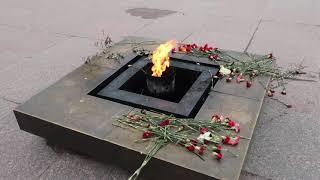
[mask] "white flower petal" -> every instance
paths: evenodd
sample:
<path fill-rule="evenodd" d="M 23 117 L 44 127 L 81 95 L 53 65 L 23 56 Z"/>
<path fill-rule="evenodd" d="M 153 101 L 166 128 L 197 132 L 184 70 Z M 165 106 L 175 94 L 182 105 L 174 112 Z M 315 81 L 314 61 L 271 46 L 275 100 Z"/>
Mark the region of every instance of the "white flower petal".
<path fill-rule="evenodd" d="M 231 72 L 231 70 L 226 68 L 222 65 L 220 65 L 220 68 L 219 72 L 223 75 L 229 75 Z"/>

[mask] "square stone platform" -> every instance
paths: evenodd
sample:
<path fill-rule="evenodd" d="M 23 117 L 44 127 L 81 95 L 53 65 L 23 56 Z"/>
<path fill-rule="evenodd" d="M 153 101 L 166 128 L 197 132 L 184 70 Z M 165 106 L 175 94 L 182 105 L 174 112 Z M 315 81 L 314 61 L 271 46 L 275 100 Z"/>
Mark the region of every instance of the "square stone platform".
<path fill-rule="evenodd" d="M 115 61 L 103 57 L 92 62 L 83 65 L 54 84 L 33 97 L 18 107 L 14 111 L 16 118 L 21 129 L 45 138 L 50 142 L 59 144 L 94 157 L 98 160 L 116 163 L 132 172 L 140 166 L 146 152 L 146 143 L 135 143 L 134 141 L 141 138 L 141 132 L 129 128 L 125 130 L 113 125 L 115 118 L 122 115 L 138 109 L 125 105 L 92 96 L 87 94 L 126 63 L 125 60 Z M 200 119 L 209 119 L 214 112 L 231 115 L 233 119 L 239 122 L 241 126 L 240 136 L 244 137 L 236 147 L 227 147 L 231 152 L 239 156 L 235 157 L 228 153 L 224 153 L 224 157 L 220 162 L 207 156 L 204 161 L 180 147 L 171 144 L 161 149 L 152 161 L 142 172 L 142 176 L 152 179 L 238 179 L 249 145 L 265 94 L 265 90 L 258 81 L 262 82 L 266 86 L 270 78 L 256 78 L 251 88 L 247 89 L 244 84 L 227 83 L 223 80 L 218 81 L 195 118 Z M 129 37 L 111 47 L 110 52 L 120 52 L 128 55 L 132 53 L 130 42 L 141 42 L 147 39 L 136 37 Z M 174 57 L 192 60 L 204 63 L 210 63 L 206 58 L 201 59 L 175 53 Z M 240 52 L 226 51 L 231 55 L 246 60 L 248 56 Z M 144 48 L 154 49 L 159 44 L 152 44 Z"/>

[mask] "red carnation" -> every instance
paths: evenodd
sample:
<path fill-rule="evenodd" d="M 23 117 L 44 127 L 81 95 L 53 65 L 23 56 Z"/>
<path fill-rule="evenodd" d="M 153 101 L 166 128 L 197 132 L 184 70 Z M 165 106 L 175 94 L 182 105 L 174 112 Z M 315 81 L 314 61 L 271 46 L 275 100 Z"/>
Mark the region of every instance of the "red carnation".
<path fill-rule="evenodd" d="M 193 47 L 191 48 L 195 48 L 199 47 L 195 44 L 190 45 Z"/>
<path fill-rule="evenodd" d="M 200 155 L 204 154 L 205 148 L 206 150 L 205 146 L 201 146 L 199 152 Z"/>
<path fill-rule="evenodd" d="M 239 83 L 245 80 L 242 78 L 242 73 L 239 73 L 236 78 L 236 82 Z"/>
<path fill-rule="evenodd" d="M 235 123 L 235 124 L 232 129 L 236 130 L 234 131 L 236 132 L 240 132 L 240 124 L 239 123 Z"/>
<path fill-rule="evenodd" d="M 216 151 L 214 152 L 220 153 L 222 149 L 222 146 L 218 145 L 219 146 L 214 147 L 213 151 Z"/>
<path fill-rule="evenodd" d="M 228 136 L 227 136 L 223 138 L 223 143 L 225 144 L 229 144 L 231 138 Z"/>
<path fill-rule="evenodd" d="M 172 53 L 176 53 L 177 52 L 175 48 L 174 47 L 171 51 Z"/>
<path fill-rule="evenodd" d="M 202 128 L 201 126 L 200 130 L 200 134 L 203 134 L 207 132 L 208 130 L 208 128 Z"/>
<path fill-rule="evenodd" d="M 267 93 L 268 97 L 273 97 L 273 94 L 271 90 L 268 90 Z"/>
<path fill-rule="evenodd" d="M 197 145 L 197 141 L 192 139 L 191 142 L 192 145 Z"/>
<path fill-rule="evenodd" d="M 223 157 L 221 153 L 214 152 L 212 153 L 214 157 L 218 160 L 222 159 L 222 157 Z"/>
<path fill-rule="evenodd" d="M 192 52 L 192 47 L 191 46 L 187 46 L 186 49 L 187 52 Z"/>
<path fill-rule="evenodd" d="M 203 155 L 206 148 L 204 147 L 206 146 L 201 145 L 203 146 L 198 147 L 200 146 L 196 146 L 195 148 L 197 151 L 199 155 Z"/>
<path fill-rule="evenodd" d="M 131 114 L 127 116 L 130 120 L 135 121 L 140 121 L 141 117 L 137 115 L 133 115 Z"/>
<path fill-rule="evenodd" d="M 222 150 L 222 146 L 218 146 L 217 145 L 216 150 L 220 152 Z"/>
<path fill-rule="evenodd" d="M 238 136 L 235 137 L 230 140 L 230 145 L 237 145 L 240 139 L 240 137 Z"/>
<path fill-rule="evenodd" d="M 143 132 L 143 135 L 142 135 L 144 139 L 150 138 L 152 135 L 152 133 L 148 131 Z"/>
<path fill-rule="evenodd" d="M 190 145 L 186 147 L 190 152 L 194 152 L 195 148 L 194 145 Z"/>
<path fill-rule="evenodd" d="M 221 120 L 220 116 L 214 113 L 211 118 L 211 120 L 214 120 L 216 122 L 221 122 Z"/>
<path fill-rule="evenodd" d="M 209 49 L 208 48 L 208 44 L 205 44 L 204 47 L 205 50 Z"/>
<path fill-rule="evenodd" d="M 223 141 L 224 144 L 233 145 L 237 145 L 240 139 L 240 138 L 241 137 L 237 136 L 233 138 L 228 137 L 230 136 L 226 136 Z"/>
<path fill-rule="evenodd" d="M 167 118 L 167 120 L 165 120 L 159 123 L 159 126 L 162 127 L 166 126 L 170 124 L 170 122 Z"/>
<path fill-rule="evenodd" d="M 236 123 L 233 121 L 231 120 L 228 122 L 228 126 L 231 127 L 235 126 Z"/>
<path fill-rule="evenodd" d="M 219 58 L 219 57 L 216 53 L 213 58 L 216 60 L 220 59 Z"/>

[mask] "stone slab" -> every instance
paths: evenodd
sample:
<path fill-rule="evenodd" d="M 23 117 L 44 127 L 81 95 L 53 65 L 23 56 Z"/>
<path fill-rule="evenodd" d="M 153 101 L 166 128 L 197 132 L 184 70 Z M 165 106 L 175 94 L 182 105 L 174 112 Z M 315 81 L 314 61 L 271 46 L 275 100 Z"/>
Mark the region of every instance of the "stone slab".
<path fill-rule="evenodd" d="M 210 16 L 210 22 L 207 22 L 200 26 L 198 30 L 193 32 L 191 36 L 186 39 L 185 42 L 190 43 L 196 43 L 202 45 L 202 46 L 207 43 L 212 46 L 225 49 L 243 52 L 250 41 L 250 40 L 259 22 L 258 20 L 237 19 L 229 17 Z"/>
<path fill-rule="evenodd" d="M 316 179 L 320 176 L 319 171 L 320 166 L 318 149 L 320 148 L 320 144 L 318 140 L 320 134 L 318 130 L 320 126 L 319 120 L 320 96 L 317 92 L 319 92 L 320 88 L 319 82 L 311 83 L 292 81 L 287 85 L 288 91 L 286 96 L 278 95 L 276 97 L 283 101 L 292 105 L 293 107 L 288 109 L 279 103 L 270 99 L 266 98 L 261 111 L 259 119 L 245 163 L 243 169 L 249 172 L 273 179 Z"/>
<path fill-rule="evenodd" d="M 86 156 L 67 153 L 63 153 L 59 159 L 59 160 L 53 163 L 48 170 L 47 170 L 41 175 L 39 179 L 47 180 L 56 179 L 67 179 L 72 180 L 81 179 L 85 180 L 86 179 L 106 179 L 123 180 L 128 178 L 129 176 L 128 172 L 117 167 L 111 164 L 98 162 L 91 158 Z"/>
<path fill-rule="evenodd" d="M 291 24 L 298 23 L 308 25 L 319 25 L 320 23 L 320 3 L 319 1 L 307 0 L 303 1 L 297 0 L 287 0 L 281 1 L 273 0 L 269 0 L 268 4 L 265 7 L 265 9 L 263 13 L 263 19 L 265 20 L 269 20 L 278 22 L 293 23 Z"/>
<path fill-rule="evenodd" d="M 155 20 L 151 23 L 147 25 L 143 28 L 135 33 L 134 32 L 134 36 L 142 36 L 154 39 L 158 38 L 166 40 L 174 39 L 178 41 L 179 42 L 183 41 L 194 32 L 200 30 L 202 25 L 204 24 L 204 20 L 198 19 L 193 18 L 191 14 L 188 15 L 180 13 L 177 13 Z M 197 24 L 196 26 L 193 24 Z"/>
<path fill-rule="evenodd" d="M 78 38 L 72 38 L 67 40 L 59 42 L 58 44 L 37 54 L 37 55 L 19 61 L 7 67 L 0 71 L 0 96 L 4 97 L 17 102 L 23 102 L 61 78 L 79 66 L 84 63 L 86 56 L 97 51 L 97 49 L 94 45 L 94 41 Z"/>
<path fill-rule="evenodd" d="M 0 99 L 0 118 L 1 118 L 12 112 L 12 111 L 16 106 L 17 108 L 17 104 L 16 104 L 12 102 L 7 101 L 2 99 Z"/>
<path fill-rule="evenodd" d="M 32 56 L 37 53 L 41 52 L 46 49 L 52 46 L 56 43 L 60 41 L 65 40 L 65 38 L 52 34 L 45 32 L 27 29 L 19 29 L 8 26 L 0 26 L 0 53 L 4 51 L 10 51 L 20 57 L 20 59 L 27 57 L 27 58 Z"/>
<path fill-rule="evenodd" d="M 15 114 L 21 129 L 43 137 L 54 142 L 87 154 L 100 160 L 114 162 L 131 171 L 138 167 L 143 159 L 141 152 L 145 153 L 145 144 L 134 143 L 134 140 L 141 138 L 141 133 L 134 130 L 126 130 L 113 126 L 114 118 L 123 114 L 129 113 L 132 109 L 131 107 L 91 96 L 87 94 L 116 70 L 97 64 L 85 64 L 75 70 L 48 88 L 34 96 L 26 102 L 15 109 Z M 168 145 L 160 151 L 145 169 L 143 174 L 147 177 L 152 177 L 153 179 L 172 178 L 176 177 L 190 179 L 194 178 L 201 179 L 212 179 L 216 178 L 229 179 L 238 179 L 242 165 L 258 115 L 262 101 L 230 95 L 222 94 L 218 92 L 213 92 L 199 111 L 197 117 L 207 118 L 211 115 L 212 111 L 229 111 L 242 125 L 241 135 L 248 138 L 240 140 L 240 144 L 234 148 L 230 148 L 235 153 L 239 154 L 238 158 L 226 154 L 223 161 L 208 160 L 203 162 L 202 160 L 190 153 L 185 153 L 185 148 L 178 148 L 173 145 Z M 160 173 L 166 170 L 166 173 Z M 259 98 L 263 99 L 264 95 Z"/>
<path fill-rule="evenodd" d="M 319 27 L 313 26 L 309 26 L 302 24 L 297 24 L 269 21 L 262 21 L 248 49 L 248 52 L 252 52 L 260 54 L 267 54 L 271 52 L 279 59 L 278 64 L 283 65 L 286 63 L 293 63 L 291 62 L 299 63 L 305 58 L 311 57 L 316 58 L 320 57 L 318 51 L 320 44 L 320 34 Z"/>
<path fill-rule="evenodd" d="M 27 133 L 19 130 L 14 117 L 13 113 L 12 113 L 0 119 L 1 122 L 8 122 L 6 125 L 10 125 L 8 123 L 15 123 L 14 127 L 10 126 L 10 130 L 6 128 L 5 132 L 2 128 L 0 131 L 1 138 L 0 139 L 0 179 L 36 179 L 59 157 L 51 148 L 47 146 L 45 140 L 36 136 Z"/>

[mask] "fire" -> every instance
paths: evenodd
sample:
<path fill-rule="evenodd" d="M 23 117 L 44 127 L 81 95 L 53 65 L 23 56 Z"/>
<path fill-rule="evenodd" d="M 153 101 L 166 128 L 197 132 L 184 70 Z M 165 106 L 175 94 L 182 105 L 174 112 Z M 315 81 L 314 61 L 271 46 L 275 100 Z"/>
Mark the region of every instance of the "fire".
<path fill-rule="evenodd" d="M 161 77 L 162 73 L 166 70 L 166 68 L 170 66 L 170 62 L 169 53 L 176 44 L 176 41 L 172 40 L 160 45 L 153 53 L 152 57 L 152 61 L 153 65 L 151 69 L 153 74 L 152 75 L 152 76 L 157 77 Z"/>

